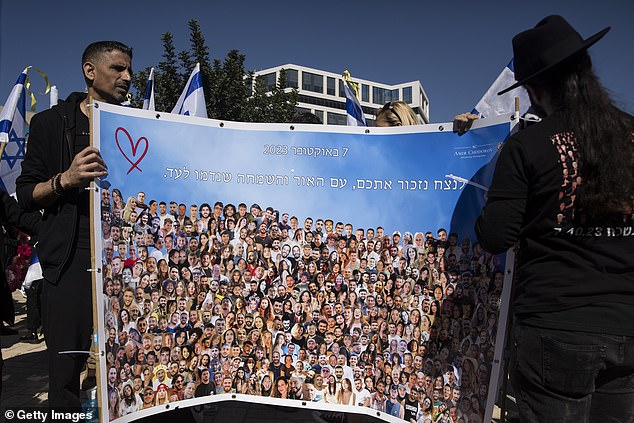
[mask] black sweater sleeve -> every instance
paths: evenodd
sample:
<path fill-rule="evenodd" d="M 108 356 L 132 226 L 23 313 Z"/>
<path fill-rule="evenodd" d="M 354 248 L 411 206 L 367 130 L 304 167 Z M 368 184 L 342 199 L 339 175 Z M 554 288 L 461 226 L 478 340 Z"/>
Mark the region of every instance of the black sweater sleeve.
<path fill-rule="evenodd" d="M 0 222 L 4 225 L 14 226 L 31 236 L 37 235 L 37 229 L 41 219 L 41 214 L 38 212 L 26 212 L 18 205 L 17 201 L 6 192 L 4 191 L 0 191 Z"/>
<path fill-rule="evenodd" d="M 488 192 L 488 200 L 476 223 L 476 234 L 483 248 L 492 253 L 500 253 L 511 247 L 518 241 L 524 218 L 528 194 L 528 188 L 529 184 L 525 164 L 525 153 L 518 139 L 511 137 L 506 142 L 501 152 L 497 162 L 492 184 Z"/>
<path fill-rule="evenodd" d="M 52 111 L 48 111 L 36 115 L 32 118 L 30 126 L 29 136 L 25 158 L 22 164 L 22 171 L 16 182 L 16 188 L 19 204 L 26 210 L 32 211 L 41 209 L 41 207 L 33 201 L 33 193 L 36 185 L 41 182 L 47 181 L 53 176 L 51 173 L 51 162 L 59 159 L 51 154 L 51 147 L 52 134 L 61 134 L 61 130 L 54 120 L 46 117 L 51 115 Z"/>
<path fill-rule="evenodd" d="M 476 223 L 476 234 L 483 248 L 490 253 L 497 254 L 505 251 L 514 245 L 518 240 L 523 220 L 523 216 L 526 205 L 526 199 L 507 199 L 505 200 L 497 199 L 495 200 L 489 200 L 482 212 Z"/>

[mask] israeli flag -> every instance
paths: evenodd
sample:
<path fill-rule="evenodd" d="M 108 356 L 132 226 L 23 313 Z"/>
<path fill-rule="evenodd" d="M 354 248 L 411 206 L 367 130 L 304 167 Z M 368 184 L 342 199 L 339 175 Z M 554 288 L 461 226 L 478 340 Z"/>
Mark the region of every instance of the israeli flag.
<path fill-rule="evenodd" d="M 41 279 L 43 279 L 42 269 L 39 261 L 37 253 L 34 248 L 32 255 L 30 264 L 26 274 L 25 279 L 23 283 L 23 289 L 29 289 L 34 281 Z"/>
<path fill-rule="evenodd" d="M 200 70 L 200 65 L 198 62 L 187 82 L 186 86 L 173 109 L 171 113 L 192 116 L 208 118 L 207 113 L 203 90 L 202 81 Z"/>
<path fill-rule="evenodd" d="M 519 97 L 520 109 L 520 116 L 525 114 L 530 106 L 530 101 L 526 90 L 522 87 L 518 87 L 502 95 L 497 95 L 498 92 L 515 83 L 513 58 L 503 70 L 471 112 L 477 114 L 484 118 L 485 117 L 501 115 L 515 112 L 515 97 Z"/>
<path fill-rule="evenodd" d="M 350 126 L 368 126 L 361 106 L 354 90 L 350 86 L 348 81 L 343 80 L 340 82 L 343 82 L 346 99 L 347 125 Z"/>
<path fill-rule="evenodd" d="M 25 92 L 24 85 L 26 80 L 28 68 L 25 68 L 20 75 L 5 104 L 0 114 L 0 148 L 1 152 L 0 165 L 0 188 L 13 196 L 16 190 L 15 186 L 15 182 L 21 171 L 21 164 L 24 158 L 25 152 L 27 130 L 25 100 Z"/>
<path fill-rule="evenodd" d="M 145 94 L 143 102 L 142 109 L 147 110 L 155 111 L 154 88 L 154 69 L 152 66 L 147 82 Z"/>

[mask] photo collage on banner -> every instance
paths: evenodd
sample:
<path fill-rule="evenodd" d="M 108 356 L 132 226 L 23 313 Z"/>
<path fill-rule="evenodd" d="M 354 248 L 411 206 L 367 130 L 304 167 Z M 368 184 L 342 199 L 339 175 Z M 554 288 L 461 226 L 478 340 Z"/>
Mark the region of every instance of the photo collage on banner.
<path fill-rule="evenodd" d="M 100 149 L 109 169 L 95 198 L 94 232 L 101 269 L 97 281 L 102 411 L 107 421 L 128 421 L 166 409 L 165 404 L 193 405 L 220 399 L 215 395 L 230 394 L 304 401 L 326 409 L 356 410 L 361 407 L 406 420 L 446 415 L 472 422 L 483 421 L 494 353 L 504 262 L 480 249 L 472 229 L 484 200 L 494 159 L 511 128 L 508 117 L 489 119 L 461 137 L 436 125 L 384 129 L 272 124 L 243 124 L 140 111 L 97 103 L 92 120 L 93 144 Z"/>

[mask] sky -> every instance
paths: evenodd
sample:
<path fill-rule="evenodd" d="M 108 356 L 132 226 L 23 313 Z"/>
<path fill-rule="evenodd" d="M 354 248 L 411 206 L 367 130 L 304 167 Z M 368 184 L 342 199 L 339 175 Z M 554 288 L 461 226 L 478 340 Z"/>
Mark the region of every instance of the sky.
<path fill-rule="evenodd" d="M 386 1 L 264 1 L 244 0 L 238 3 L 214 1 L 123 1 L 91 2 L 68 0 L 55 2 L 0 0 L 0 102 L 4 103 L 18 75 L 26 65 L 33 65 L 45 72 L 64 99 L 70 92 L 85 90 L 80 67 L 80 57 L 86 45 L 96 40 L 116 39 L 134 47 L 134 69 L 157 65 L 162 53 L 160 38 L 163 33 L 172 32 L 178 49 L 188 48 L 187 21 L 192 18 L 199 20 L 213 58 L 224 58 L 228 50 L 235 49 L 246 55 L 246 70 L 256 70 L 291 63 L 339 73 L 348 68 L 354 77 L 392 84 L 420 80 L 430 100 L 430 122 L 449 122 L 455 114 L 471 110 L 512 56 L 511 38 L 517 33 L 532 27 L 542 18 L 550 14 L 561 14 L 586 38 L 608 26 L 613 28 L 604 38 L 590 49 L 596 72 L 619 106 L 630 113 L 634 113 L 634 88 L 632 43 L 634 39 L 634 2 L 630 0 L 589 1 L 585 0 L 533 0 L 526 2 L 398 0 Z M 44 87 L 41 79 L 34 73 L 33 86 L 37 93 Z M 49 105 L 48 97 L 38 96 L 38 111 Z"/>

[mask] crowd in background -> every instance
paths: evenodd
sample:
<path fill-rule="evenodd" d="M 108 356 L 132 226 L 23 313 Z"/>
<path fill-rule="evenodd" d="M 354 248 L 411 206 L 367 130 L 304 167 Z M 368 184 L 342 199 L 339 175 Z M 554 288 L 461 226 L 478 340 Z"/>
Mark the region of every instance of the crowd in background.
<path fill-rule="evenodd" d="M 148 201 L 142 191 L 128 197 L 114 187 L 102 187 L 103 290 L 109 414 L 111 420 L 138 410 L 200 396 L 233 393 L 368 407 L 413 422 L 482 422 L 494 352 L 499 303 L 503 279 L 499 257 L 488 254 L 468 238 L 440 229 L 386 233 L 382 227 L 362 228 L 320 217 L 298 217 L 256 204 L 183 204 Z"/>

